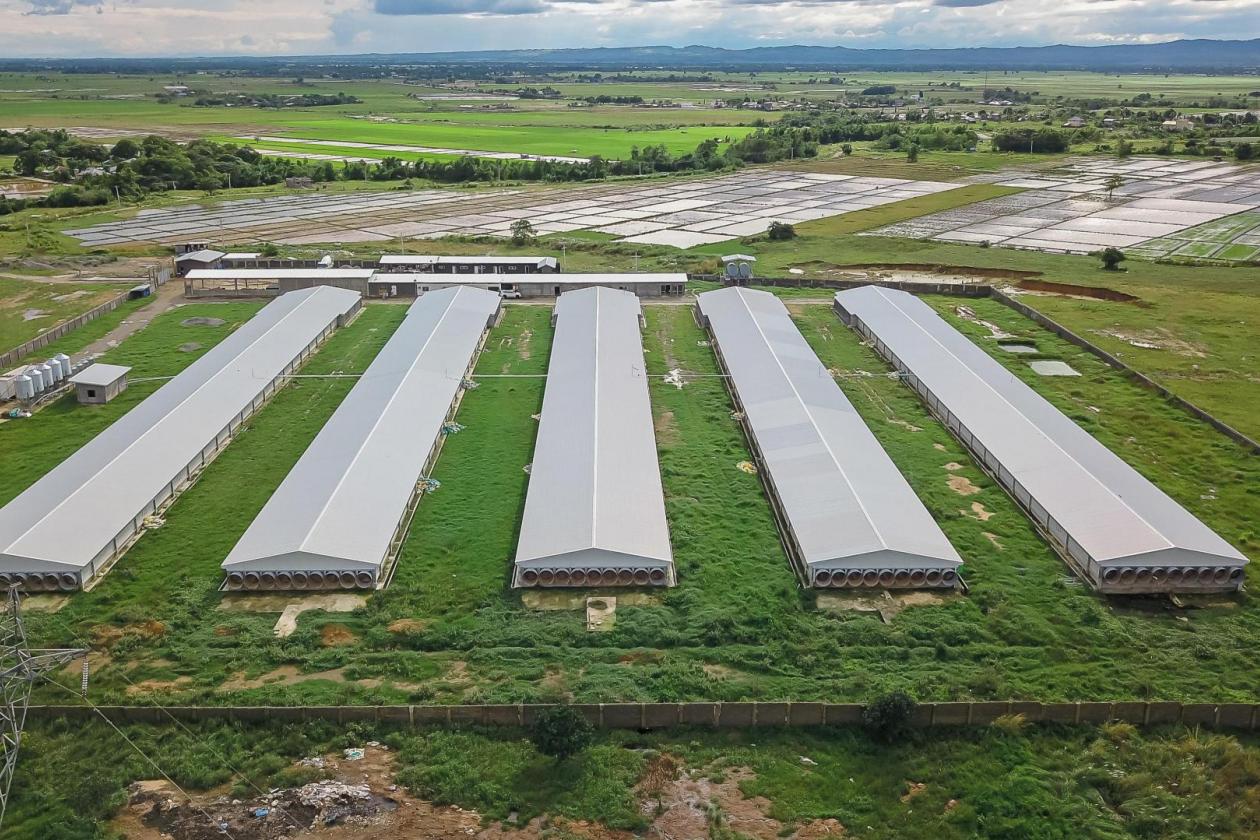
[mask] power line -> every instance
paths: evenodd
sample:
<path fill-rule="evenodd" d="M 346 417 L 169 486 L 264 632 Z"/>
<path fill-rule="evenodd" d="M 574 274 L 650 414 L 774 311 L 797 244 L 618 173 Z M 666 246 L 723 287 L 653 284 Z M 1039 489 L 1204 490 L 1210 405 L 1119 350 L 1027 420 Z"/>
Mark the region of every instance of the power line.
<path fill-rule="evenodd" d="M 162 769 L 160 765 L 119 728 L 100 708 L 89 700 L 86 704 L 137 753 L 150 765 L 169 783 L 198 811 L 218 830 L 231 840 L 237 840 L 223 824 L 218 822 L 202 807 L 196 804 L 190 795 Z M 49 677 L 45 676 L 47 682 L 72 694 L 79 696 L 76 692 Z"/>
<path fill-rule="evenodd" d="M 260 795 L 266 797 L 269 792 L 261 787 L 245 773 L 234 766 L 226 757 L 207 742 L 202 741 L 202 744 L 220 760 L 227 769 L 243 780 Z M 197 738 L 196 734 L 182 721 L 177 718 L 167 707 L 160 704 L 154 704 L 157 708 L 188 735 Z M 274 807 L 298 830 L 304 830 L 309 827 L 301 824 L 283 808 L 278 805 Z M 61 624 L 68 635 L 78 643 L 83 643 L 83 639 L 63 620 Z M 124 669 L 119 669 L 119 674 L 129 686 L 138 687 L 136 683 L 128 677 Z M 93 706 L 94 710 L 100 714 L 100 710 Z"/>

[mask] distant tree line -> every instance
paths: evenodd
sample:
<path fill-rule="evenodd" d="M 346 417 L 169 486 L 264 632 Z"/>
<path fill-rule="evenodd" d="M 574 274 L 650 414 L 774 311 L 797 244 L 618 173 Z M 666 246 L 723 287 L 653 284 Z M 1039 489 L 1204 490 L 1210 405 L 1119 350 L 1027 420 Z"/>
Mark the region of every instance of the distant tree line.
<path fill-rule="evenodd" d="M 392 156 L 377 162 L 306 161 L 263 155 L 250 147 L 196 140 L 183 145 L 159 136 L 121 139 L 111 148 L 82 140 L 62 130 L 0 131 L 0 154 L 14 156 L 16 173 L 63 182 L 47 197 L 36 199 L 0 199 L 0 216 L 30 207 L 100 206 L 116 199 L 139 200 L 152 193 L 173 190 L 202 190 L 211 192 L 230 187 L 250 187 L 282 183 L 287 177 L 308 177 L 317 183 L 345 180 L 408 181 L 415 179 L 444 183 L 458 183 L 501 180 L 555 182 L 594 180 L 608 177 L 673 172 L 718 171 L 748 164 L 815 156 L 818 145 L 811 127 L 776 124 L 724 145 L 715 139 L 706 139 L 690 152 L 676 156 L 663 145 L 634 148 L 625 160 L 610 161 L 597 156 L 581 163 L 525 158 L 509 160 L 462 157 L 445 160 L 406 161 Z"/>
<path fill-rule="evenodd" d="M 304 94 L 298 95 L 276 94 L 251 94 L 199 95 L 193 101 L 193 105 L 199 107 L 219 107 L 223 106 L 273 108 L 311 107 L 353 104 L 359 104 L 363 101 L 356 96 L 339 93 L 334 95 L 326 94 Z M 163 96 L 159 99 L 179 101 L 173 97 Z"/>

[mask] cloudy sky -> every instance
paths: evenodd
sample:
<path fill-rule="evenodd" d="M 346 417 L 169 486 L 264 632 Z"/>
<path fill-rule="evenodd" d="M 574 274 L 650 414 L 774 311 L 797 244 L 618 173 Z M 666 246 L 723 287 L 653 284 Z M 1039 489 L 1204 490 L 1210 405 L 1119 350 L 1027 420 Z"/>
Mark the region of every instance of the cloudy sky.
<path fill-rule="evenodd" d="M 951 47 L 1159 42 L 1179 38 L 1260 38 L 1260 0 L 849 0 L 0 0 L 0 57 L 29 57 L 406 52 L 516 48 L 701 44 L 731 47 L 791 44 L 843 45 L 857 47 Z"/>

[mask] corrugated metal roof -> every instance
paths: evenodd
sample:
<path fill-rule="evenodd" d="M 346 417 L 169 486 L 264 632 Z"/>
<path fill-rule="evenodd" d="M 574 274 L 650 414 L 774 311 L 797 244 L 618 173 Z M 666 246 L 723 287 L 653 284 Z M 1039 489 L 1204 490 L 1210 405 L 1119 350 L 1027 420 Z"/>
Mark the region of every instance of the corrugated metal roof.
<path fill-rule="evenodd" d="M 654 583 L 673 583 L 673 568 L 640 333 L 641 306 L 633 293 L 594 287 L 562 294 L 556 304 L 556 329 L 516 560 L 516 585 L 531 583 L 523 578 L 529 569 L 649 569 L 657 571 Z"/>
<path fill-rule="evenodd" d="M 193 269 L 186 275 L 189 280 L 203 279 L 207 280 L 290 279 L 369 279 L 376 273 L 375 269 L 298 268 L 229 268 L 227 269 Z"/>
<path fill-rule="evenodd" d="M 94 363 L 68 378 L 69 383 L 78 385 L 106 387 L 124 377 L 130 371 L 132 367 L 98 363 Z"/>
<path fill-rule="evenodd" d="M 907 292 L 875 287 L 864 287 L 836 294 L 837 307 L 859 320 L 965 427 L 1093 560 L 1101 564 L 1247 562 L 1242 554 L 935 313 L 927 304 Z"/>
<path fill-rule="evenodd" d="M 812 574 L 822 569 L 955 569 L 962 560 L 800 332 L 782 302 L 771 293 L 743 288 L 729 288 L 700 294 L 697 302 L 716 340 L 722 358 L 797 545 Z"/>
<path fill-rule="evenodd" d="M 228 572 L 251 570 L 370 571 L 375 581 L 431 454 L 440 441 L 444 423 L 484 332 L 500 306 L 499 295 L 485 290 L 453 288 L 424 295 L 411 305 L 404 320 L 221 565 Z"/>
<path fill-rule="evenodd" d="M 378 272 L 371 279 L 373 283 L 408 282 L 435 285 L 493 285 L 508 284 L 518 286 L 533 284 L 551 286 L 570 286 L 577 285 L 632 289 L 639 285 L 684 285 L 687 281 L 686 273 L 662 273 L 582 274 L 565 273 L 553 274 L 458 274 L 399 272 Z M 198 273 L 190 271 L 190 277 Z"/>
<path fill-rule="evenodd" d="M 185 253 L 175 257 L 175 262 L 214 262 L 226 256 L 226 254 L 216 250 L 203 249 Z"/>
<path fill-rule="evenodd" d="M 31 486 L 0 511 L 0 571 L 66 571 L 76 573 L 89 567 L 124 529 L 246 408 L 317 338 L 361 303 L 357 293 L 335 288 L 320 288 L 290 293 L 276 299 L 211 350 Z"/>
<path fill-rule="evenodd" d="M 554 266 L 558 264 L 556 258 L 548 256 L 486 256 L 476 255 L 454 256 L 412 255 L 383 255 L 379 260 L 379 265 L 414 265 L 429 264 L 452 265 L 527 265 Z"/>

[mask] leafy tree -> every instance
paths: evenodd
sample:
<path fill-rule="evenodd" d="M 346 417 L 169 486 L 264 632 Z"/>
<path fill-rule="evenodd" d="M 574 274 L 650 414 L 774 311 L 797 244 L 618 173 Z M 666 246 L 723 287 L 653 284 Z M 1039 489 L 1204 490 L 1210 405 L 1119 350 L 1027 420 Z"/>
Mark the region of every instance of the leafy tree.
<path fill-rule="evenodd" d="M 1122 176 L 1117 173 L 1108 177 L 1104 184 L 1107 194 L 1108 201 L 1112 199 L 1114 191 L 1125 184 Z"/>
<path fill-rule="evenodd" d="M 796 237 L 796 232 L 794 228 L 791 224 L 777 221 L 772 221 L 766 234 L 771 241 L 783 241 L 790 240 Z"/>
<path fill-rule="evenodd" d="M 910 722 L 917 706 L 916 701 L 904 691 L 897 690 L 879 697 L 864 708 L 862 714 L 863 725 L 875 739 L 888 743 L 896 742 L 905 736 L 910 730 Z"/>
<path fill-rule="evenodd" d="M 1124 158 L 1130 156 L 1133 152 L 1133 145 L 1131 141 L 1121 138 L 1117 143 L 1116 151 L 1117 157 Z"/>
<path fill-rule="evenodd" d="M 274 243 L 268 242 L 262 246 L 259 252 L 260 256 L 267 258 L 274 258 L 279 256 L 279 247 Z"/>
<path fill-rule="evenodd" d="M 850 156 L 853 152 L 853 146 L 849 143 L 844 143 L 841 147 L 841 151 L 844 156 Z"/>
<path fill-rule="evenodd" d="M 530 731 L 530 740 L 539 752 L 561 761 L 585 750 L 593 740 L 593 727 L 579 712 L 570 706 L 556 706 L 540 710 Z"/>
<path fill-rule="evenodd" d="M 917 143 L 911 143 L 907 150 L 907 162 L 912 163 L 917 163 L 919 156 L 920 148 Z"/>
<path fill-rule="evenodd" d="M 994 136 L 993 143 L 994 148 L 999 151 L 1045 153 L 1057 153 L 1066 151 L 1069 145 L 1067 138 L 1062 132 L 1049 128 L 1032 129 L 1022 128 L 1003 131 Z"/>
<path fill-rule="evenodd" d="M 1099 252 L 1099 256 L 1101 260 L 1104 270 L 1113 271 L 1119 270 L 1119 264 L 1127 258 L 1122 251 L 1114 247 L 1108 247 Z"/>
<path fill-rule="evenodd" d="M 1240 142 L 1235 145 L 1233 150 L 1236 160 L 1243 161 L 1252 160 L 1255 155 L 1255 150 L 1253 145 L 1248 142 Z"/>
<path fill-rule="evenodd" d="M 536 237 L 536 232 L 531 222 L 527 219 L 519 219 L 511 225 L 511 243 L 516 246 L 524 246 L 534 241 Z"/>

